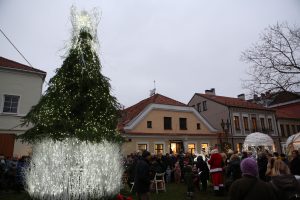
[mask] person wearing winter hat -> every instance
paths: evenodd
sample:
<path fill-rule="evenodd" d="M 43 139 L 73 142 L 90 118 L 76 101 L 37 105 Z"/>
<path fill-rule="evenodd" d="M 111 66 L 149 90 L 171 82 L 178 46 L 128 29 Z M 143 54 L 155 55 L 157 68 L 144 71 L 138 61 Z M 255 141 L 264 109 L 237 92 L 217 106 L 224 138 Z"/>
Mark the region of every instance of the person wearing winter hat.
<path fill-rule="evenodd" d="M 241 163 L 242 178 L 239 179 L 232 183 L 232 184 L 229 191 L 229 199 L 232 200 L 267 200 L 265 199 L 272 200 L 277 200 L 277 199 L 270 185 L 264 182 L 258 178 L 258 167 L 256 161 L 252 158 L 245 158 Z"/>
<path fill-rule="evenodd" d="M 244 159 L 241 163 L 241 167 L 242 175 L 246 175 L 256 177 L 258 176 L 258 167 L 256 161 L 252 158 L 248 158 Z"/>

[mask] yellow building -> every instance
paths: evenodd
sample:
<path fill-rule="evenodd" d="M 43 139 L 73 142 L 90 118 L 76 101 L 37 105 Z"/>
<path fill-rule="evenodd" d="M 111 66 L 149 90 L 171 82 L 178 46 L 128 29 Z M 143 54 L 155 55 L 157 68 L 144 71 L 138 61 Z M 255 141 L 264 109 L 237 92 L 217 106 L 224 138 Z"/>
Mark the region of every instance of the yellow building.
<path fill-rule="evenodd" d="M 194 153 L 208 152 L 212 148 L 218 143 L 217 130 L 213 128 L 203 116 L 192 107 L 190 107 L 182 103 L 159 94 L 156 94 L 136 104 L 123 110 L 121 119 L 118 127 L 126 141 L 122 147 L 122 154 L 127 155 L 138 151 L 147 150 L 153 154 L 162 153 L 162 154 L 171 153 L 178 153 L 182 151 Z"/>

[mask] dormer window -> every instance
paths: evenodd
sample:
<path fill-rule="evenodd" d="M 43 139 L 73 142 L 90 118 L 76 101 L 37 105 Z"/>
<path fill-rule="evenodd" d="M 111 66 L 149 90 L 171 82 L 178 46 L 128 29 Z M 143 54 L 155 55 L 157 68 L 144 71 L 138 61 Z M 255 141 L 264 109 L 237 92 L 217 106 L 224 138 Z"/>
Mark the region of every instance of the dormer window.
<path fill-rule="evenodd" d="M 152 128 L 152 121 L 147 121 L 147 128 Z"/>

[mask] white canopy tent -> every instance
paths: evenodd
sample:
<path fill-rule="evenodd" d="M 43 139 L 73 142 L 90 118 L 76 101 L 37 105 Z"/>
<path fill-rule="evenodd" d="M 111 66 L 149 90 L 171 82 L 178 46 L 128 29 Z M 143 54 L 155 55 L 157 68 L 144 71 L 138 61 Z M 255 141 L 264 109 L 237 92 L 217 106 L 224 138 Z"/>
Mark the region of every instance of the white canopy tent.
<path fill-rule="evenodd" d="M 292 135 L 287 139 L 286 144 L 286 149 L 287 147 L 286 151 L 289 156 L 293 150 L 297 150 L 300 149 L 300 132 L 298 133 L 297 133 L 293 135 Z"/>
<path fill-rule="evenodd" d="M 265 149 L 269 151 L 272 151 L 274 147 L 274 142 L 272 138 L 268 135 L 263 133 L 257 132 L 249 134 L 247 137 L 246 137 L 244 142 L 243 149 L 247 151 L 250 150 L 255 154 L 257 153 L 257 150 L 263 150 Z"/>

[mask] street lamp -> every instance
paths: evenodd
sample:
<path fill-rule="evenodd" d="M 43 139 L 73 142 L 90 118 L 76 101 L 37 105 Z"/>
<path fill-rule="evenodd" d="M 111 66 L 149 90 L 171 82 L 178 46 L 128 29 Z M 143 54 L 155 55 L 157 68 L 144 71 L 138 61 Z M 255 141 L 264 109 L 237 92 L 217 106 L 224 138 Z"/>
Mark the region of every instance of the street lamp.
<path fill-rule="evenodd" d="M 222 118 L 221 123 L 221 125 L 223 132 L 221 135 L 220 139 L 221 145 L 221 149 L 223 145 L 222 143 L 222 139 L 224 133 L 226 140 L 227 145 L 228 143 L 228 136 L 230 125 L 230 123 L 228 119 L 227 118 L 226 124 Z"/>

